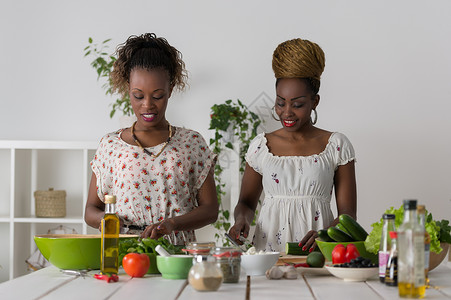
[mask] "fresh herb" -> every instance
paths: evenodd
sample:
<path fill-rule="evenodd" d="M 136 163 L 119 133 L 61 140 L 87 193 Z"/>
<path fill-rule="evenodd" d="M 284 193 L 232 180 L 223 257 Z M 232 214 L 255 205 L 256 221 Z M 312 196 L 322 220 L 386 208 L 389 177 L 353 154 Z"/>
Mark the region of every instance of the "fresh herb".
<path fill-rule="evenodd" d="M 451 227 L 448 220 L 442 220 L 440 221 L 436 221 L 436 224 L 440 227 L 440 231 L 438 235 L 440 242 L 443 242 L 451 244 Z"/>
<path fill-rule="evenodd" d="M 451 227 L 448 220 L 434 221 L 431 214 L 426 210 L 425 214 L 426 218 L 425 227 L 426 230 L 429 234 L 431 239 L 430 250 L 435 253 L 439 253 L 443 250 L 440 246 L 441 242 L 451 243 Z M 373 229 L 367 237 L 365 241 L 365 246 L 367 251 L 376 254 L 378 253 L 380 242 L 383 226 L 383 219 L 381 218 L 379 222 L 374 223 L 371 225 Z M 385 211 L 386 214 L 395 214 L 395 225 L 397 229 L 402 223 L 404 215 L 404 209 L 402 205 L 398 210 L 392 207 Z"/>
<path fill-rule="evenodd" d="M 171 254 L 183 254 L 181 248 L 183 247 L 171 244 L 167 239 L 161 237 L 157 240 L 149 238 L 142 238 L 144 239 L 135 238 L 120 240 L 119 245 L 119 261 L 122 262 L 122 258 L 129 253 L 153 253 L 158 254 L 155 250 L 156 246 L 160 245 L 167 251 Z"/>

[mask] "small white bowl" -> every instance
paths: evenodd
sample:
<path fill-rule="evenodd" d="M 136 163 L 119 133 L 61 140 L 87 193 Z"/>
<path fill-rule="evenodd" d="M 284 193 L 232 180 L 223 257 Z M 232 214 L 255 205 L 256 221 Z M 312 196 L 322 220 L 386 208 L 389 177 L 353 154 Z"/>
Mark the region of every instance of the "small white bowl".
<path fill-rule="evenodd" d="M 262 254 L 242 255 L 241 258 L 241 265 L 245 270 L 247 275 L 254 275 L 256 276 L 261 275 L 265 275 L 266 270 L 270 269 L 278 261 L 280 254 L 279 252 L 267 252 Z"/>
<path fill-rule="evenodd" d="M 368 279 L 377 275 L 379 270 L 379 268 L 378 267 L 372 268 L 348 268 L 328 266 L 324 267 L 333 275 L 346 281 L 364 281 Z"/>

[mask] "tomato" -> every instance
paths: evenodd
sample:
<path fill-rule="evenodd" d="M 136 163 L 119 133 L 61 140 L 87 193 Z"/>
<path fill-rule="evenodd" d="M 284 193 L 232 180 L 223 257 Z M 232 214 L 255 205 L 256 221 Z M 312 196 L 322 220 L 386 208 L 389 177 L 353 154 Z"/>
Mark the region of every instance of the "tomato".
<path fill-rule="evenodd" d="M 338 264 L 345 263 L 346 261 L 346 249 L 344 245 L 343 244 L 339 244 L 335 246 L 332 252 L 332 263 L 334 264 Z"/>
<path fill-rule="evenodd" d="M 346 246 L 346 253 L 345 258 L 346 256 L 346 262 L 350 262 L 351 260 L 356 258 L 360 256 L 360 254 L 355 245 L 351 243 Z"/>
<path fill-rule="evenodd" d="M 129 276 L 134 277 L 142 277 L 145 275 L 149 268 L 150 264 L 150 260 L 148 256 L 146 254 L 142 253 L 143 254 L 135 253 L 130 253 L 126 255 L 125 255 L 122 261 L 122 265 L 125 271 Z"/>
<path fill-rule="evenodd" d="M 345 247 L 344 245 L 340 244 L 339 244 L 335 246 L 332 252 L 332 263 L 335 264 L 339 264 L 349 262 L 353 259 L 354 259 L 360 256 L 359 252 L 354 244 L 350 243 Z"/>

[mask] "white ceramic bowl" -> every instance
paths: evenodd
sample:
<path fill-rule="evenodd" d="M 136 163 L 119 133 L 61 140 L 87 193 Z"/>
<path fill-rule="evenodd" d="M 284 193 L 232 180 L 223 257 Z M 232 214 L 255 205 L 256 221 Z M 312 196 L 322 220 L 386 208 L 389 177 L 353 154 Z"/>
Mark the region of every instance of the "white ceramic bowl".
<path fill-rule="evenodd" d="M 372 268 L 348 268 L 328 266 L 324 267 L 333 275 L 346 281 L 364 281 L 377 275 L 378 275 L 379 268 L 378 267 Z"/>
<path fill-rule="evenodd" d="M 266 270 L 270 269 L 278 260 L 280 253 L 278 252 L 267 252 L 263 254 L 243 255 L 241 257 L 241 265 L 244 269 L 247 275 L 265 275 Z"/>

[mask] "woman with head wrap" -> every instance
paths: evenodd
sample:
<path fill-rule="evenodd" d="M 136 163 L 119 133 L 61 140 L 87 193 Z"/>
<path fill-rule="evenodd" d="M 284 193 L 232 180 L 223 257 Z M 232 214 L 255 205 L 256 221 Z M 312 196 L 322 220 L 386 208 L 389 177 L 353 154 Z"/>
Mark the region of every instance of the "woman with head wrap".
<path fill-rule="evenodd" d="M 239 200 L 234 212 L 235 224 L 230 230 L 230 235 L 238 240 L 240 234 L 247 238 L 262 189 L 264 195 L 254 234 L 253 242 L 257 250 L 276 251 L 284 251 L 286 242 L 299 242 L 303 249 L 312 251 L 316 246 L 317 231 L 338 224 L 338 217 L 334 219 L 330 202 L 334 191 L 338 214 L 347 214 L 356 219 L 356 187 L 354 163 L 355 157 L 353 146 L 344 134 L 327 131 L 315 126 L 318 117 L 316 111 L 320 98 L 318 94 L 320 86 L 320 78 L 325 66 L 324 52 L 316 43 L 300 39 L 294 39 L 282 43 L 274 50 L 272 65 L 276 79 L 276 98 L 272 117 L 281 122 L 282 128 L 270 133 L 261 133 L 251 142 L 246 157 L 246 165 Z"/>

